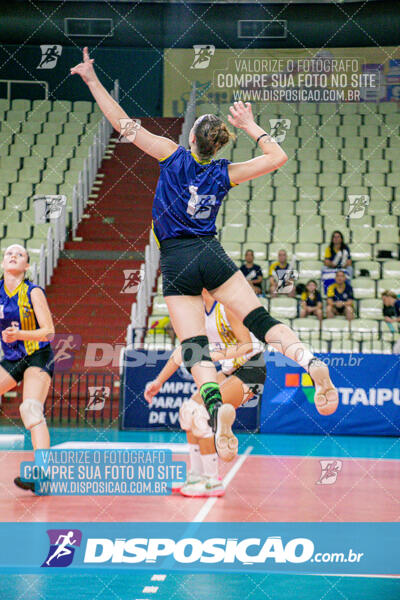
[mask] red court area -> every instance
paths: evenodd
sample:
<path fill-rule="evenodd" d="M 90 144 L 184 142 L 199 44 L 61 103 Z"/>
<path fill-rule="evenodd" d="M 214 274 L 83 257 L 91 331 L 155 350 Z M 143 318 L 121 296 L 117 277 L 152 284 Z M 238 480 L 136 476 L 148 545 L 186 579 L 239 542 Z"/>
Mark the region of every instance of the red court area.
<path fill-rule="evenodd" d="M 342 467 L 333 485 L 317 484 L 321 477 L 320 459 L 316 457 L 262 456 L 248 456 L 232 478 L 231 468 L 235 470 L 235 463 L 222 466 L 221 473 L 229 480 L 225 496 L 217 499 L 197 498 L 185 498 L 178 494 L 166 496 L 132 496 L 128 497 L 108 496 L 77 496 L 39 497 L 14 487 L 13 479 L 19 472 L 19 462 L 33 458 L 30 452 L 0 452 L 1 471 L 0 476 L 0 521 L 74 522 L 93 521 L 154 521 L 158 522 L 191 521 L 280 521 L 284 522 L 333 521 L 365 521 L 392 522 L 400 520 L 400 461 L 375 459 L 341 459 Z M 182 460 L 182 455 L 177 455 L 175 459 Z"/>

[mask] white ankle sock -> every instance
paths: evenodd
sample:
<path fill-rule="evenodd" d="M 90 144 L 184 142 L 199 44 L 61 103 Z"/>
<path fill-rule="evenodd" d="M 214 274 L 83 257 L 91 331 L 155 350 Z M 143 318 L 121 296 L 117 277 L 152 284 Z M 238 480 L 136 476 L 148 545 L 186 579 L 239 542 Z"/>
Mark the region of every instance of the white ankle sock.
<path fill-rule="evenodd" d="M 297 354 L 296 359 L 295 359 L 298 364 L 308 372 L 308 366 L 310 362 L 314 357 L 314 355 L 307 349 L 305 347 L 303 351 L 303 349 L 299 349 L 296 354 Z"/>
<path fill-rule="evenodd" d="M 201 455 L 203 466 L 203 471 L 206 476 L 215 478 L 216 480 L 218 477 L 218 457 L 216 452 L 212 454 L 207 454 Z"/>
<path fill-rule="evenodd" d="M 190 472 L 196 475 L 200 475 L 203 474 L 203 464 L 202 457 L 200 453 L 200 449 L 198 444 L 189 444 Z"/>

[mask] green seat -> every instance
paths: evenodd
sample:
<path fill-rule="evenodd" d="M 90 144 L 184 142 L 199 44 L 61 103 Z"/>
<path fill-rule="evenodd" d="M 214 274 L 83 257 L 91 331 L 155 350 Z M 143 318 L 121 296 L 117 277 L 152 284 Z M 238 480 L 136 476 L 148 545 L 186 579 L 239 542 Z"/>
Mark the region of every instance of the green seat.
<path fill-rule="evenodd" d="M 366 243 L 358 243 L 350 248 L 353 261 L 364 260 L 368 260 L 372 259 L 373 255 L 373 245 Z"/>
<path fill-rule="evenodd" d="M 242 202 L 246 202 L 250 197 L 250 187 L 247 183 L 243 183 L 230 189 L 228 195 L 227 200 L 227 204 L 234 200 L 238 200 Z"/>
<path fill-rule="evenodd" d="M 387 160 L 393 161 L 397 161 L 398 159 L 398 149 L 394 148 L 385 148 L 384 152 L 386 161 Z"/>
<path fill-rule="evenodd" d="M 343 186 L 325 186 L 322 188 L 320 188 L 321 192 L 321 201 L 328 201 L 333 200 L 343 202 L 346 198 L 346 191 Z"/>
<path fill-rule="evenodd" d="M 327 138 L 334 138 L 338 136 L 338 127 L 335 125 L 329 122 L 321 125 L 318 130 L 318 134 L 323 140 L 327 140 L 329 146 L 330 141 L 331 140 Z"/>
<path fill-rule="evenodd" d="M 271 241 L 271 228 L 265 223 L 260 222 L 247 228 L 246 233 L 246 241 L 249 245 L 253 242 L 267 242 L 267 243 Z"/>
<path fill-rule="evenodd" d="M 339 186 L 340 182 L 340 177 L 339 173 L 328 172 L 324 172 L 319 175 L 319 177 L 318 182 L 321 187 L 334 186 Z"/>
<path fill-rule="evenodd" d="M 32 195 L 33 193 L 33 185 L 32 183 L 24 182 L 16 182 L 18 183 L 13 183 L 11 187 L 11 194 L 22 195 L 24 195 L 28 197 Z"/>
<path fill-rule="evenodd" d="M 344 138 L 349 137 L 353 137 L 359 135 L 359 127 L 354 125 L 343 125 L 338 127 L 338 134 L 339 136 Z"/>
<path fill-rule="evenodd" d="M 364 277 L 358 278 L 353 278 L 351 283 L 353 288 L 355 298 L 359 299 L 366 298 L 375 298 L 376 294 L 375 281 L 371 279 Z"/>
<path fill-rule="evenodd" d="M 43 133 L 36 136 L 36 143 L 39 145 L 45 144 L 50 146 L 54 146 L 57 142 L 57 138 L 56 134 L 48 133 Z"/>
<path fill-rule="evenodd" d="M 360 135 L 363 137 L 378 137 L 380 134 L 380 127 L 376 124 L 371 124 L 369 125 L 364 125 L 360 127 Z"/>
<path fill-rule="evenodd" d="M 77 122 L 68 122 L 64 124 L 63 134 L 66 135 L 82 135 L 84 128 L 85 127 L 83 123 Z"/>
<path fill-rule="evenodd" d="M 397 278 L 388 278 L 386 279 L 384 278 L 377 281 L 377 295 L 380 296 L 385 290 L 389 290 L 393 292 L 397 295 L 399 295 L 400 293 L 400 280 Z"/>
<path fill-rule="evenodd" d="M 252 242 L 252 246 L 251 249 L 253 250 L 256 261 L 265 261 L 266 259 L 266 252 L 267 248 L 266 243 L 260 242 Z"/>
<path fill-rule="evenodd" d="M 52 112 L 70 113 L 72 110 L 72 102 L 68 100 L 54 100 L 52 106 Z"/>
<path fill-rule="evenodd" d="M 377 281 L 380 277 L 380 264 L 376 261 L 368 260 L 366 261 L 357 261 L 355 264 L 355 276 L 360 277 L 361 270 L 365 270 L 369 272 L 369 278 Z"/>
<path fill-rule="evenodd" d="M 318 112 L 321 116 L 326 117 L 332 116 L 337 114 L 338 110 L 336 103 L 319 103 L 318 106 Z"/>
<path fill-rule="evenodd" d="M 53 148 L 53 153 L 52 155 L 54 158 L 67 159 L 73 156 L 74 154 L 74 147 L 66 147 L 59 143 L 58 145 Z"/>
<path fill-rule="evenodd" d="M 24 194 L 14 194 L 11 196 L 6 198 L 5 208 L 10 211 L 26 211 L 29 206 L 29 197 Z"/>
<path fill-rule="evenodd" d="M 267 255 L 266 259 L 273 263 L 277 260 L 278 252 L 281 250 L 285 250 L 287 253 L 289 262 L 293 252 L 293 244 L 285 241 L 281 241 L 277 242 L 273 242 L 268 244 Z M 265 260 L 265 256 L 264 258 L 261 260 Z"/>
<path fill-rule="evenodd" d="M 356 136 L 352 137 L 348 137 L 344 138 L 344 149 L 348 154 L 346 155 L 351 155 L 351 153 L 353 149 L 357 149 L 364 148 L 365 145 L 364 138 Z"/>
<path fill-rule="evenodd" d="M 321 229 L 315 230 L 317 229 L 313 226 L 304 225 L 299 228 L 298 237 L 298 241 L 302 243 L 306 242 L 308 243 L 310 242 L 314 243 L 319 244 L 323 242 L 323 230 Z"/>
<path fill-rule="evenodd" d="M 322 167 L 321 172 L 324 173 L 342 173 L 344 169 L 344 163 L 342 160 L 334 159 L 329 159 L 327 160 L 323 160 L 322 163 Z"/>
<path fill-rule="evenodd" d="M 15 183 L 18 179 L 18 170 L 14 169 L 2 169 L 0 166 L 0 181 L 8 183 Z"/>
<path fill-rule="evenodd" d="M 294 246 L 294 250 L 297 260 L 302 261 L 316 261 L 318 258 L 318 245 L 313 242 L 300 242 Z"/>
<path fill-rule="evenodd" d="M 314 201 L 310 199 L 302 199 L 297 201 L 294 205 L 295 213 L 300 216 L 305 216 L 315 214 L 315 213 L 317 209 L 317 203 Z"/>
<path fill-rule="evenodd" d="M 383 268 L 382 274 L 384 279 L 397 278 L 400 280 L 400 261 L 398 260 L 390 260 L 383 262 L 382 266 Z"/>
<path fill-rule="evenodd" d="M 250 212 L 250 227 L 256 226 L 261 224 L 263 226 L 269 229 L 270 230 L 272 230 L 272 217 L 270 214 L 254 211 L 256 212 Z"/>
<path fill-rule="evenodd" d="M 230 257 L 235 260 L 240 260 L 241 256 L 241 244 L 237 242 L 224 242 L 223 246 L 225 250 Z"/>
<path fill-rule="evenodd" d="M 25 183 L 29 183 L 34 184 L 38 183 L 41 179 L 41 169 L 39 168 L 28 168 L 24 167 L 20 172 L 19 177 L 19 181 Z"/>
<path fill-rule="evenodd" d="M 10 108 L 10 104 L 9 100 L 4 98 L 0 98 L 0 110 L 4 111 L 8 111 Z"/>
<path fill-rule="evenodd" d="M 50 157 L 52 154 L 52 148 L 50 145 L 46 144 L 36 144 L 36 145 L 32 147 L 32 156 L 42 159 Z"/>
<path fill-rule="evenodd" d="M 321 150 L 315 149 L 302 148 L 298 148 L 296 151 L 296 158 L 300 163 L 304 162 L 308 160 L 317 160 L 318 158 L 318 152 L 321 152 Z"/>
<path fill-rule="evenodd" d="M 363 186 L 364 181 L 362 173 L 352 172 L 348 172 L 341 175 L 341 185 L 347 188 L 350 188 L 351 193 L 352 192 L 352 188 L 359 186 Z"/>
<path fill-rule="evenodd" d="M 47 159 L 46 164 L 46 171 L 51 172 L 60 173 L 62 174 L 68 167 L 68 158 L 57 156 L 55 157 L 51 157 Z"/>
<path fill-rule="evenodd" d="M 62 133 L 63 128 L 63 124 L 59 122 L 47 122 L 43 124 L 43 134 L 48 135 L 58 135 Z"/>
<path fill-rule="evenodd" d="M 0 158 L 0 168 L 5 170 L 8 169 L 13 170 L 17 170 L 20 168 L 21 164 L 21 160 L 19 157 L 9 156 L 4 156 Z"/>
<path fill-rule="evenodd" d="M 372 188 L 383 186 L 385 185 L 386 176 L 385 173 L 367 173 L 363 175 L 363 181 L 364 185 Z"/>
<path fill-rule="evenodd" d="M 47 100 L 45 100 L 37 99 L 32 102 L 32 112 L 43 113 L 47 113 L 51 111 L 51 101 Z"/>
<path fill-rule="evenodd" d="M 276 189 L 275 196 L 275 201 L 272 205 L 272 210 L 273 214 L 280 214 L 282 207 L 286 206 L 286 210 L 292 214 L 294 211 L 294 206 L 293 202 L 297 199 L 297 188 L 294 186 L 281 186 Z"/>
<path fill-rule="evenodd" d="M 349 353 L 351 354 L 360 352 L 360 343 L 357 341 L 347 339 L 343 340 L 334 339 L 331 343 L 330 353 Z"/>
<path fill-rule="evenodd" d="M 360 318 L 365 319 L 373 319 L 378 320 L 383 318 L 383 305 L 381 299 L 371 298 L 365 298 L 360 300 L 359 307 L 359 314 Z"/>
<path fill-rule="evenodd" d="M 300 188 L 299 188 L 298 192 L 299 196 L 299 200 L 300 202 L 305 201 L 311 201 L 315 203 L 319 201 L 321 197 L 321 188 L 317 186 L 305 186 Z"/>
<path fill-rule="evenodd" d="M 16 143 L 10 145 L 8 151 L 8 155 L 15 157 L 23 157 L 30 156 L 31 154 L 31 147 L 25 144 L 17 142 L 14 142 Z"/>
<path fill-rule="evenodd" d="M 16 222 L 7 226 L 7 237 L 13 237 L 25 240 L 28 240 L 32 235 L 32 227 L 31 223 L 27 222 Z"/>
<path fill-rule="evenodd" d="M 13 99 L 11 103 L 11 107 L 12 111 L 21 111 L 26 112 L 30 110 L 31 108 L 31 101 L 27 99 Z"/>
<path fill-rule="evenodd" d="M 42 112 L 32 111 L 27 114 L 27 118 L 26 122 L 33 123 L 38 123 L 42 126 L 45 121 L 46 121 L 47 115 L 45 112 Z"/>
<path fill-rule="evenodd" d="M 295 299 L 286 297 L 282 295 L 283 296 L 271 298 L 270 305 L 270 312 L 271 316 L 278 319 L 280 318 L 284 318 L 288 319 L 297 317 L 297 303 Z"/>
<path fill-rule="evenodd" d="M 286 241 L 290 243 L 297 243 L 297 230 L 289 225 L 275 225 L 272 235 L 274 242 L 278 242 L 280 241 L 284 242 Z"/>
<path fill-rule="evenodd" d="M 25 134 L 31 134 L 33 135 L 41 133 L 42 129 L 42 123 L 38 121 L 37 122 L 33 121 L 26 121 L 22 126 L 22 133 Z"/>
<path fill-rule="evenodd" d="M 399 229 L 398 227 L 394 227 L 392 228 L 388 228 L 385 230 L 380 230 L 379 233 L 379 241 L 383 243 L 392 243 L 396 244 L 400 243 L 399 234 Z"/>
<path fill-rule="evenodd" d="M 296 175 L 296 186 L 300 187 L 300 188 L 304 186 L 307 187 L 312 187 L 317 186 L 317 174 L 315 173 L 300 173 Z"/>
<path fill-rule="evenodd" d="M 7 121 L 12 122 L 24 122 L 26 118 L 26 115 L 27 111 L 23 110 L 16 110 L 12 109 L 8 111 L 7 110 L 7 115 L 6 117 Z"/>
<path fill-rule="evenodd" d="M 321 338 L 327 341 L 336 339 L 345 340 L 349 339 L 350 333 L 348 321 L 343 318 L 337 317 L 333 318 L 327 318 L 322 321 L 321 332 Z"/>
<path fill-rule="evenodd" d="M 364 243 L 362 242 L 374 244 L 376 241 L 376 237 L 377 237 L 375 229 L 371 228 L 358 227 L 352 229 L 351 242 L 354 243 Z"/>
<path fill-rule="evenodd" d="M 379 335 L 379 322 L 375 320 L 371 319 L 363 319 L 354 319 L 351 323 L 351 335 L 352 339 L 356 341 L 371 340 L 378 339 Z"/>
<path fill-rule="evenodd" d="M 321 262 L 317 260 L 301 260 L 299 271 L 302 278 L 307 279 L 319 279 L 321 276 Z M 301 259 L 297 253 L 297 247 L 300 245 L 296 245 L 295 251 L 296 253 L 296 258 Z"/>
<path fill-rule="evenodd" d="M 371 199 L 368 208 L 368 214 L 373 215 L 379 215 L 377 216 L 389 214 L 389 206 L 387 202 L 387 201 L 375 199 Z"/>
<path fill-rule="evenodd" d="M 92 112 L 93 108 L 93 103 L 89 101 L 75 101 L 73 104 L 73 110 L 75 114 L 75 112 L 88 114 Z"/>
<path fill-rule="evenodd" d="M 361 115 L 357 114 L 354 114 L 350 115 L 344 114 L 342 117 L 342 125 L 345 126 L 360 126 L 361 124 Z"/>
<path fill-rule="evenodd" d="M 3 252 L 7 247 L 14 244 L 18 244 L 21 245 L 25 247 L 25 240 L 21 238 L 9 237 L 5 237 L 0 240 L 0 248 Z"/>
<path fill-rule="evenodd" d="M 221 239 L 222 243 L 227 242 L 245 242 L 245 237 L 246 230 L 242 224 L 232 225 L 227 224 L 222 230 L 221 233 Z"/>
<path fill-rule="evenodd" d="M 284 206 L 283 204 L 281 212 L 278 211 L 276 216 L 275 217 L 275 226 L 287 226 L 297 230 L 297 217 L 294 215 L 289 213 L 285 214 L 286 213 L 282 212 L 284 210 Z"/>
<path fill-rule="evenodd" d="M 44 168 L 45 160 L 42 158 L 35 156 L 28 156 L 30 157 L 25 157 L 23 160 L 23 169 L 42 169 Z"/>
<path fill-rule="evenodd" d="M 65 112 L 50 112 L 47 117 L 48 123 L 62 125 L 67 122 L 68 114 Z"/>
<path fill-rule="evenodd" d="M 46 184 L 53 184 L 58 185 L 63 183 L 64 181 L 64 176 L 63 172 L 58 172 L 48 169 L 46 169 L 43 173 L 43 183 Z"/>
<path fill-rule="evenodd" d="M 36 185 L 35 194 L 36 195 L 56 195 L 57 193 L 57 185 L 53 183 L 49 183 L 45 181 L 42 181 L 42 182 Z"/>
<path fill-rule="evenodd" d="M 339 201 L 332 198 L 332 199 L 323 200 L 319 205 L 319 211 L 321 215 L 342 215 L 343 203 Z"/>

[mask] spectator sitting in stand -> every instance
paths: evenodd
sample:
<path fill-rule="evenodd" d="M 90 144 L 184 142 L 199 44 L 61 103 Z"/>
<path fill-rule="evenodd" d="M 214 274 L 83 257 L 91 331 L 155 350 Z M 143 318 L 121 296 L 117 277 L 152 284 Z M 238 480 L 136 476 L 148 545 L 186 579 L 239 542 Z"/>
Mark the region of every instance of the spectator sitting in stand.
<path fill-rule="evenodd" d="M 300 317 L 304 318 L 310 315 L 315 315 L 320 322 L 323 318 L 322 305 L 322 300 L 320 292 L 317 289 L 317 282 L 314 280 L 309 280 L 306 285 L 306 289 L 301 295 L 301 304 Z"/>
<path fill-rule="evenodd" d="M 240 268 L 240 269 L 251 286 L 256 294 L 257 295 L 261 295 L 262 292 L 261 285 L 263 277 L 262 271 L 260 266 L 254 263 L 254 253 L 252 249 L 247 249 L 245 255 L 245 261 Z"/>
<path fill-rule="evenodd" d="M 280 292 L 284 293 L 288 296 L 295 297 L 296 293 L 294 282 L 295 278 L 295 274 L 287 259 L 287 254 L 285 250 L 281 249 L 278 253 L 278 260 L 272 263 L 269 270 L 269 291 L 271 296 L 273 296 Z"/>
<path fill-rule="evenodd" d="M 327 317 L 332 318 L 338 315 L 344 315 L 350 322 L 354 317 L 353 303 L 354 299 L 352 286 L 346 280 L 346 275 L 344 271 L 338 270 L 336 273 L 335 282 L 328 287 L 327 292 Z"/>
<path fill-rule="evenodd" d="M 381 294 L 383 303 L 383 313 L 384 319 L 388 326 L 391 331 L 394 332 L 398 329 L 400 321 L 400 300 L 395 293 L 389 290 L 386 290 Z M 397 327 L 394 326 L 397 322 Z"/>
<path fill-rule="evenodd" d="M 332 269 L 338 268 L 339 269 L 345 269 L 351 279 L 353 273 L 351 256 L 349 246 L 344 243 L 343 234 L 339 231 L 334 231 L 332 234 L 329 246 L 326 248 L 324 262 L 325 267 Z"/>

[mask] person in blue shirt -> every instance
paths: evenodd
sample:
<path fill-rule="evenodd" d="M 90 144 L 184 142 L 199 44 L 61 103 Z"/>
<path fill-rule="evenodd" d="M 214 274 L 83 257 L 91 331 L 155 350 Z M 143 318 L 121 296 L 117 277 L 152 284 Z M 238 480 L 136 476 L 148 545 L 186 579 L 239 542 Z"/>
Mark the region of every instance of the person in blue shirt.
<path fill-rule="evenodd" d="M 320 414 L 331 414 L 338 407 L 338 393 L 330 379 L 328 367 L 305 347 L 292 330 L 269 315 L 241 272 L 224 250 L 216 237 L 216 217 L 222 202 L 231 187 L 264 175 L 281 167 L 288 158 L 277 142 L 255 122 L 250 103 L 234 102 L 227 119 L 231 125 L 244 131 L 255 143 L 262 154 L 244 162 L 232 163 L 226 159 L 216 159 L 217 152 L 233 138 L 223 120 L 212 114 L 205 114 L 196 119 L 189 133 L 189 150 L 164 136 L 154 135 L 136 122 L 127 131 L 126 124 L 130 118 L 107 91 L 97 77 L 86 46 L 83 51 L 83 61 L 71 69 L 71 74 L 78 74 L 88 86 L 99 107 L 115 129 L 142 150 L 157 160 L 160 166 L 160 173 L 153 204 L 153 230 L 160 246 L 163 292 L 174 329 L 182 346 L 183 362 L 193 375 L 203 401 L 203 410 L 207 410 L 212 428 L 215 432 L 216 447 L 221 459 L 232 453 L 225 450 L 238 442 L 232 432 L 232 412 L 223 406 L 215 369 L 209 354 L 201 293 L 204 287 L 211 292 L 215 299 L 232 311 L 259 340 L 268 343 L 299 364 L 309 373 L 315 384 L 315 405 Z"/>
<path fill-rule="evenodd" d="M 352 287 L 346 279 L 346 274 L 340 270 L 336 272 L 335 283 L 328 286 L 327 293 L 327 317 L 332 318 L 338 315 L 344 315 L 350 322 L 354 317 L 354 309 L 353 311 L 354 296 Z"/>
<path fill-rule="evenodd" d="M 389 290 L 385 290 L 381 295 L 383 303 L 383 314 L 384 320 L 388 325 L 388 326 L 393 332 L 400 328 L 400 298 L 393 292 Z M 398 327 L 394 328 L 395 323 Z"/>
<path fill-rule="evenodd" d="M 54 327 L 52 318 L 44 292 L 39 286 L 34 284 L 26 277 L 29 266 L 29 255 L 24 247 L 17 244 L 9 246 L 5 251 L 2 263 L 3 275 L 0 281 L 0 326 L 3 357 L 0 363 L 0 396 L 14 388 L 19 382 L 23 382 L 23 400 L 19 408 L 22 421 L 26 429 L 30 431 L 33 449 L 48 449 L 50 445 L 49 433 L 43 411 L 53 372 L 53 353 L 49 342 L 54 337 Z M 34 491 L 34 484 L 30 482 L 23 482 L 18 476 L 14 481 L 17 486 Z"/>
<path fill-rule="evenodd" d="M 262 291 L 261 286 L 263 278 L 262 268 L 257 264 L 254 263 L 254 254 L 253 250 L 249 249 L 245 253 L 245 260 L 240 269 L 251 286 L 256 294 L 257 295 L 261 295 Z"/>

